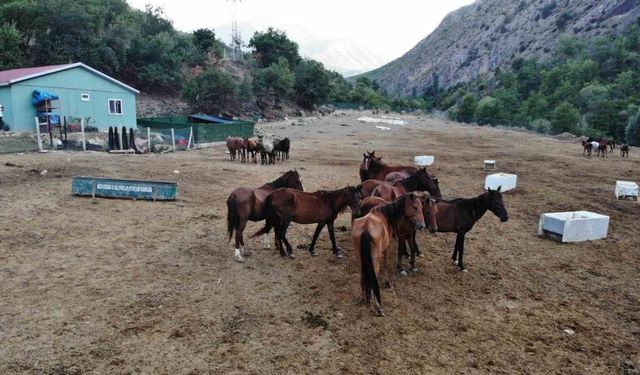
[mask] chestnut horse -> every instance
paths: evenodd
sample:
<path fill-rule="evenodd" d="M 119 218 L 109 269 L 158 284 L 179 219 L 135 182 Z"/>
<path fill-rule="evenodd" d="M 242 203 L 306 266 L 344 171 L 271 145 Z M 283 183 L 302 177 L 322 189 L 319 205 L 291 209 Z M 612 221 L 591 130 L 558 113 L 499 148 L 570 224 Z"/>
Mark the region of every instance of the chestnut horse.
<path fill-rule="evenodd" d="M 373 208 L 368 214 L 352 221 L 352 241 L 355 255 L 360 266 L 361 276 L 362 299 L 366 304 L 370 304 L 372 290 L 375 297 L 374 307 L 377 314 L 383 317 L 380 292 L 377 276 L 382 271 L 386 284 L 390 283 L 386 266 L 387 250 L 390 245 L 395 228 L 399 226 L 401 222 L 405 222 L 417 229 L 421 229 L 425 227 L 422 204 L 417 194 L 409 193 L 402 196 L 394 202 Z"/>
<path fill-rule="evenodd" d="M 337 246 L 335 238 L 334 222 L 341 211 L 349 206 L 355 215 L 359 216 L 360 194 L 360 187 L 347 187 L 333 191 L 319 191 L 312 193 L 308 193 L 290 189 L 278 189 L 267 197 L 264 208 L 266 219 L 266 226 L 254 234 L 251 238 L 266 234 L 275 226 L 276 242 L 282 256 L 288 256 L 294 258 L 292 247 L 286 237 L 287 230 L 291 222 L 302 224 L 318 223 L 308 250 L 313 256 L 317 255 L 315 248 L 316 241 L 322 229 L 327 226 L 332 246 L 333 254 L 342 259 L 342 252 Z M 283 241 L 286 248 L 286 252 L 282 245 Z"/>
<path fill-rule="evenodd" d="M 227 147 L 229 152 L 231 161 L 235 161 L 237 156 L 241 157 L 242 162 L 245 162 L 245 156 L 246 158 L 245 152 L 246 148 L 244 139 L 239 137 L 227 137 L 226 142 Z"/>
<path fill-rule="evenodd" d="M 593 144 L 590 142 L 586 141 L 582 141 L 583 151 L 583 155 L 584 157 L 585 153 L 589 156 L 593 155 L 592 154 L 593 148 Z"/>
<path fill-rule="evenodd" d="M 406 275 L 406 271 L 402 269 L 402 256 L 406 254 L 405 240 L 412 250 L 410 262 L 412 271 L 417 271 L 415 264 L 415 257 L 418 252 L 415 240 L 415 227 L 406 224 L 399 223 L 395 230 L 398 241 L 397 266 L 397 270 L 399 274 Z M 437 222 L 437 205 L 435 200 L 431 199 L 420 193 L 415 193 L 420 197 L 423 208 L 423 216 L 431 233 L 435 233 L 438 229 Z M 372 196 L 363 200 L 360 207 L 361 215 L 365 215 L 374 208 L 389 203 L 380 197 Z"/>
<path fill-rule="evenodd" d="M 285 187 L 300 190 L 304 190 L 298 171 L 290 170 L 277 179 L 258 188 L 254 189 L 242 187 L 235 189 L 230 195 L 227 200 L 228 213 L 227 218 L 229 242 L 235 230 L 235 252 L 234 257 L 239 263 L 244 261 L 243 254 L 245 252 L 244 245 L 243 234 L 247 221 L 259 221 L 265 219 L 263 211 L 264 201 L 270 193 L 277 189 Z"/>
<path fill-rule="evenodd" d="M 622 144 L 620 147 L 620 153 L 622 157 L 629 157 L 629 146 L 626 144 Z"/>
<path fill-rule="evenodd" d="M 457 235 L 452 257 L 453 262 L 459 267 L 461 271 L 466 272 L 463 261 L 464 245 L 465 234 L 473 228 L 475 224 L 488 210 L 495 214 L 502 222 L 508 221 L 508 214 L 504 204 L 502 196 L 500 192 L 501 186 L 494 190 L 489 189 L 484 193 L 475 198 L 464 199 L 460 198 L 448 201 L 435 199 L 437 207 L 436 212 L 437 232 L 457 233 Z M 412 240 L 416 249 L 415 236 Z"/>
<path fill-rule="evenodd" d="M 361 181 L 362 182 L 363 182 L 369 179 L 368 174 L 369 162 L 371 158 L 371 157 L 375 157 L 375 151 L 371 152 L 365 151 L 367 152 L 363 154 L 363 160 L 359 168 L 359 173 Z"/>
<path fill-rule="evenodd" d="M 380 184 L 372 191 L 372 195 L 380 197 L 389 202 L 394 200 L 402 194 L 413 191 L 422 191 L 426 190 L 433 196 L 440 197 L 441 195 L 437 178 L 432 178 L 428 173 L 424 167 L 405 179 L 395 181 L 393 184 Z"/>
<path fill-rule="evenodd" d="M 375 179 L 379 180 L 384 181 L 386 176 L 390 173 L 395 172 L 400 172 L 405 178 L 416 172 L 418 168 L 411 166 L 393 165 L 389 165 L 383 162 L 381 157 L 371 156 L 369 160 L 367 172 L 368 179 Z"/>
<path fill-rule="evenodd" d="M 260 150 L 259 146 L 258 145 L 258 140 L 254 138 L 248 138 L 250 139 L 245 138 L 246 149 L 247 153 L 247 162 L 249 158 L 249 154 L 251 157 L 251 162 L 256 163 L 257 163 L 257 159 L 256 155 Z"/>

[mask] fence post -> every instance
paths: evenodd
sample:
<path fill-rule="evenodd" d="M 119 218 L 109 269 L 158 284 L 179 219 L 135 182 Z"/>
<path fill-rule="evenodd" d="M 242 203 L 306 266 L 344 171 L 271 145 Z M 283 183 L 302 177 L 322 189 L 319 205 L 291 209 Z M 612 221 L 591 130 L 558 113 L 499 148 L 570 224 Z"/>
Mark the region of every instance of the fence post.
<path fill-rule="evenodd" d="M 80 122 L 81 126 L 81 130 L 82 142 L 83 151 L 87 151 L 86 146 L 85 127 L 85 119 L 83 118 L 82 117 Z"/>
<path fill-rule="evenodd" d="M 187 149 L 189 150 L 191 148 L 193 133 L 193 127 L 190 127 L 190 131 L 188 144 Z"/>
<path fill-rule="evenodd" d="M 120 150 L 125 150 L 129 147 L 125 148 L 124 142 L 124 137 L 127 135 L 121 134 L 125 132 L 121 132 L 119 135 L 120 139 L 120 143 L 119 141 L 120 146 Z M 126 132 L 126 129 L 125 130 Z"/>
<path fill-rule="evenodd" d="M 175 139 L 174 128 L 171 128 L 172 143 L 173 147 L 173 148 L 174 153 L 176 150 Z"/>
<path fill-rule="evenodd" d="M 40 130 L 40 127 L 38 118 L 36 115 L 35 120 L 36 130 L 37 140 L 39 152 L 43 152 L 43 148 Z"/>
<path fill-rule="evenodd" d="M 151 152 L 151 136 L 150 127 L 147 127 L 147 138 L 148 148 L 148 152 Z"/>

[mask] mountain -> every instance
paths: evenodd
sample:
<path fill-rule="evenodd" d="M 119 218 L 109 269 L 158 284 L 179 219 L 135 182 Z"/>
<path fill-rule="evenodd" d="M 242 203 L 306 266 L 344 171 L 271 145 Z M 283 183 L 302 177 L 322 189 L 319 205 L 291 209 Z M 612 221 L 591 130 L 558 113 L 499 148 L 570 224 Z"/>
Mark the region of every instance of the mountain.
<path fill-rule="evenodd" d="M 508 67 L 516 57 L 536 57 L 544 60 L 563 34 L 571 34 L 581 38 L 592 38 L 599 35 L 623 32 L 640 17 L 640 0 L 479 0 L 474 3 L 448 14 L 434 31 L 403 56 L 377 69 L 363 75 L 375 80 L 388 94 L 403 96 L 422 93 L 436 82 L 441 89 L 472 80 L 478 76 Z"/>

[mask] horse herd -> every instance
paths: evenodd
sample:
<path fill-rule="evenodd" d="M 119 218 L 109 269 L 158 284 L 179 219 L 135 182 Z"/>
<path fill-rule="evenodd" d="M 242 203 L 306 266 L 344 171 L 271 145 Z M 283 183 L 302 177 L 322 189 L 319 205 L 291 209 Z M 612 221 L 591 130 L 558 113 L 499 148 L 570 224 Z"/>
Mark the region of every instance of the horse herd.
<path fill-rule="evenodd" d="M 591 137 L 586 140 L 582 140 L 583 155 L 592 156 L 593 151 L 597 152 L 597 156 L 608 157 L 608 153 L 613 151 L 616 147 L 616 143 L 612 140 L 608 140 L 601 138 L 595 139 Z M 623 158 L 625 157 L 629 158 L 629 146 L 626 144 L 620 144 L 620 154 Z"/>
<path fill-rule="evenodd" d="M 261 164 L 275 164 L 276 159 L 281 160 L 289 160 L 290 140 L 287 136 L 283 139 L 265 140 L 260 136 L 256 138 L 227 137 L 226 142 L 231 162 L 240 159 L 242 163 L 248 162 L 257 163 L 257 153 L 261 158 Z"/>
<path fill-rule="evenodd" d="M 402 257 L 409 257 L 412 271 L 416 271 L 416 256 L 422 256 L 416 241 L 416 232 L 427 228 L 431 232 L 448 232 L 457 234 L 452 259 L 461 271 L 466 271 L 463 261 L 465 235 L 488 210 L 492 212 L 504 223 L 509 219 L 499 188 L 487 191 L 475 198 L 447 200 L 442 199 L 438 179 L 428 173 L 426 168 L 386 164 L 375 152 L 365 153 L 359 170 L 360 184 L 335 190 L 305 192 L 299 172 L 291 169 L 275 180 L 256 188 L 237 187 L 227 199 L 227 228 L 230 241 L 235 232 L 235 260 L 242 263 L 249 254 L 245 247 L 243 232 L 248 221 L 265 221 L 265 226 L 250 237 L 264 236 L 265 247 L 269 247 L 267 234 L 274 229 L 276 247 L 282 256 L 294 258 L 293 248 L 286 237 L 287 230 L 292 222 L 303 224 L 317 224 L 308 250 L 312 256 L 317 255 L 315 244 L 320 233 L 326 225 L 334 254 L 338 259 L 343 257 L 342 251 L 336 244 L 334 223 L 339 213 L 349 207 L 352 215 L 351 233 L 354 255 L 360 267 L 360 280 L 363 302 L 370 304 L 374 295 L 373 305 L 377 315 L 383 315 L 378 274 L 384 281 L 384 285 L 391 286 L 387 264 L 392 238 L 397 239 L 397 273 L 407 275 L 402 266 Z"/>

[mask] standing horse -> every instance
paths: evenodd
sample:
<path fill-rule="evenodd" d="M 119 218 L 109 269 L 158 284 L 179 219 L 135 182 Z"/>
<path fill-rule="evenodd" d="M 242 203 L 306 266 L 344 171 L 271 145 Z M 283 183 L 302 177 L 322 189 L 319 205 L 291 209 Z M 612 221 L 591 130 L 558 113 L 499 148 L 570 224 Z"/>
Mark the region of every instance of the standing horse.
<path fill-rule="evenodd" d="M 402 256 L 406 254 L 405 242 L 408 243 L 411 249 L 411 256 L 410 263 L 412 271 L 417 271 L 415 264 L 415 257 L 418 253 L 417 244 L 415 240 L 415 227 L 406 224 L 406 222 L 398 222 L 394 230 L 396 236 L 398 241 L 397 264 L 397 272 L 405 276 L 407 272 L 402 269 Z M 423 215 L 426 219 L 426 225 L 433 234 L 438 230 L 437 222 L 437 205 L 435 200 L 427 197 L 424 194 L 414 193 L 420 197 L 423 208 Z M 389 203 L 382 198 L 374 196 L 370 196 L 362 201 L 360 208 L 361 215 L 365 215 L 370 212 L 373 208 Z"/>
<path fill-rule="evenodd" d="M 265 219 L 263 208 L 265 200 L 270 193 L 279 188 L 290 188 L 300 190 L 304 190 L 298 171 L 290 170 L 277 179 L 258 188 L 254 189 L 242 187 L 235 189 L 230 195 L 227 200 L 228 213 L 227 218 L 229 242 L 235 230 L 235 252 L 234 257 L 238 262 L 243 262 L 244 245 L 243 234 L 247 221 L 260 221 Z"/>
<path fill-rule="evenodd" d="M 437 179 L 430 176 L 426 170 L 426 168 L 422 168 L 412 175 L 401 180 L 397 180 L 392 184 L 380 184 L 373 190 L 372 195 L 380 197 L 389 202 L 394 200 L 401 195 L 407 192 L 427 190 L 432 196 L 440 197 L 441 193 L 439 188 L 439 184 Z"/>
<path fill-rule="evenodd" d="M 290 143 L 290 139 L 287 137 L 283 138 L 285 139 L 278 139 L 274 140 L 273 145 L 274 143 L 274 150 L 276 158 L 283 161 L 288 158 L 288 152 Z"/>
<path fill-rule="evenodd" d="M 584 141 L 582 142 L 583 150 L 583 155 L 584 157 L 585 153 L 589 156 L 592 156 L 593 146 L 591 142 Z"/>
<path fill-rule="evenodd" d="M 247 155 L 247 162 L 249 158 L 249 155 L 251 155 L 251 162 L 253 163 L 257 163 L 257 160 L 256 153 L 259 152 L 258 141 L 254 138 L 245 139 L 245 140 Z"/>
<path fill-rule="evenodd" d="M 363 160 L 360 165 L 359 170 L 359 174 L 361 181 L 362 182 L 363 182 L 370 179 L 368 172 L 369 164 L 371 157 L 375 157 L 375 151 L 371 152 L 366 151 L 366 153 L 363 153 Z"/>
<path fill-rule="evenodd" d="M 402 196 L 394 202 L 373 208 L 368 214 L 352 221 L 352 240 L 354 251 L 361 269 L 361 286 L 363 303 L 370 304 L 372 290 L 375 297 L 375 310 L 378 315 L 384 316 L 381 306 L 381 296 L 377 276 L 382 271 L 386 283 L 389 283 L 388 271 L 386 266 L 387 258 L 387 250 L 390 246 L 395 227 L 401 222 L 405 222 L 417 229 L 425 228 L 421 199 L 414 192 Z"/>
<path fill-rule="evenodd" d="M 259 140 L 261 160 L 261 165 L 266 165 L 275 164 L 275 160 L 274 147 L 273 143 L 270 141 L 266 141 L 260 138 Z"/>
<path fill-rule="evenodd" d="M 629 146 L 626 144 L 622 144 L 620 147 L 620 153 L 623 158 L 626 157 L 628 158 L 629 156 Z"/>
<path fill-rule="evenodd" d="M 488 210 L 495 214 L 502 222 L 508 221 L 508 214 L 504 204 L 502 196 L 500 192 L 501 186 L 494 190 L 489 189 L 484 193 L 475 198 L 465 199 L 459 198 L 451 201 L 443 200 L 436 200 L 437 207 L 436 212 L 437 232 L 457 233 L 457 235 L 452 257 L 453 262 L 459 267 L 461 271 L 466 272 L 463 262 L 464 244 L 465 235 L 473 228 L 475 224 Z M 415 236 L 413 240 L 415 244 Z"/>
<path fill-rule="evenodd" d="M 597 151 L 597 156 L 608 157 L 608 150 L 607 143 L 604 141 L 600 142 L 598 142 Z M 602 152 L 602 156 L 601 154 Z"/>
<path fill-rule="evenodd" d="M 245 147 L 244 143 L 244 139 L 237 137 L 227 137 L 226 142 L 227 147 L 229 152 L 231 161 L 235 161 L 237 155 L 241 157 L 243 161 L 245 157 L 244 152 Z"/>
<path fill-rule="evenodd" d="M 275 226 L 276 241 L 282 257 L 288 255 L 294 259 L 292 247 L 286 237 L 286 232 L 291 222 L 302 224 L 318 223 L 308 250 L 313 255 L 317 255 L 315 244 L 319 234 L 326 224 L 332 245 L 333 254 L 342 259 L 342 252 L 337 246 L 335 238 L 334 222 L 339 212 L 349 206 L 355 215 L 359 215 L 360 196 L 359 187 L 348 187 L 333 191 L 318 191 L 311 194 L 290 189 L 279 189 L 275 191 L 266 199 L 264 209 L 266 220 L 266 225 L 251 237 L 255 237 L 268 233 Z M 283 247 L 282 242 L 286 245 L 286 253 Z"/>
<path fill-rule="evenodd" d="M 411 166 L 393 165 L 389 165 L 383 162 L 381 157 L 376 157 L 372 155 L 369 159 L 368 167 L 367 172 L 368 179 L 375 179 L 379 180 L 384 181 L 386 176 L 390 173 L 395 172 L 401 172 L 405 178 L 416 172 L 418 168 Z"/>

